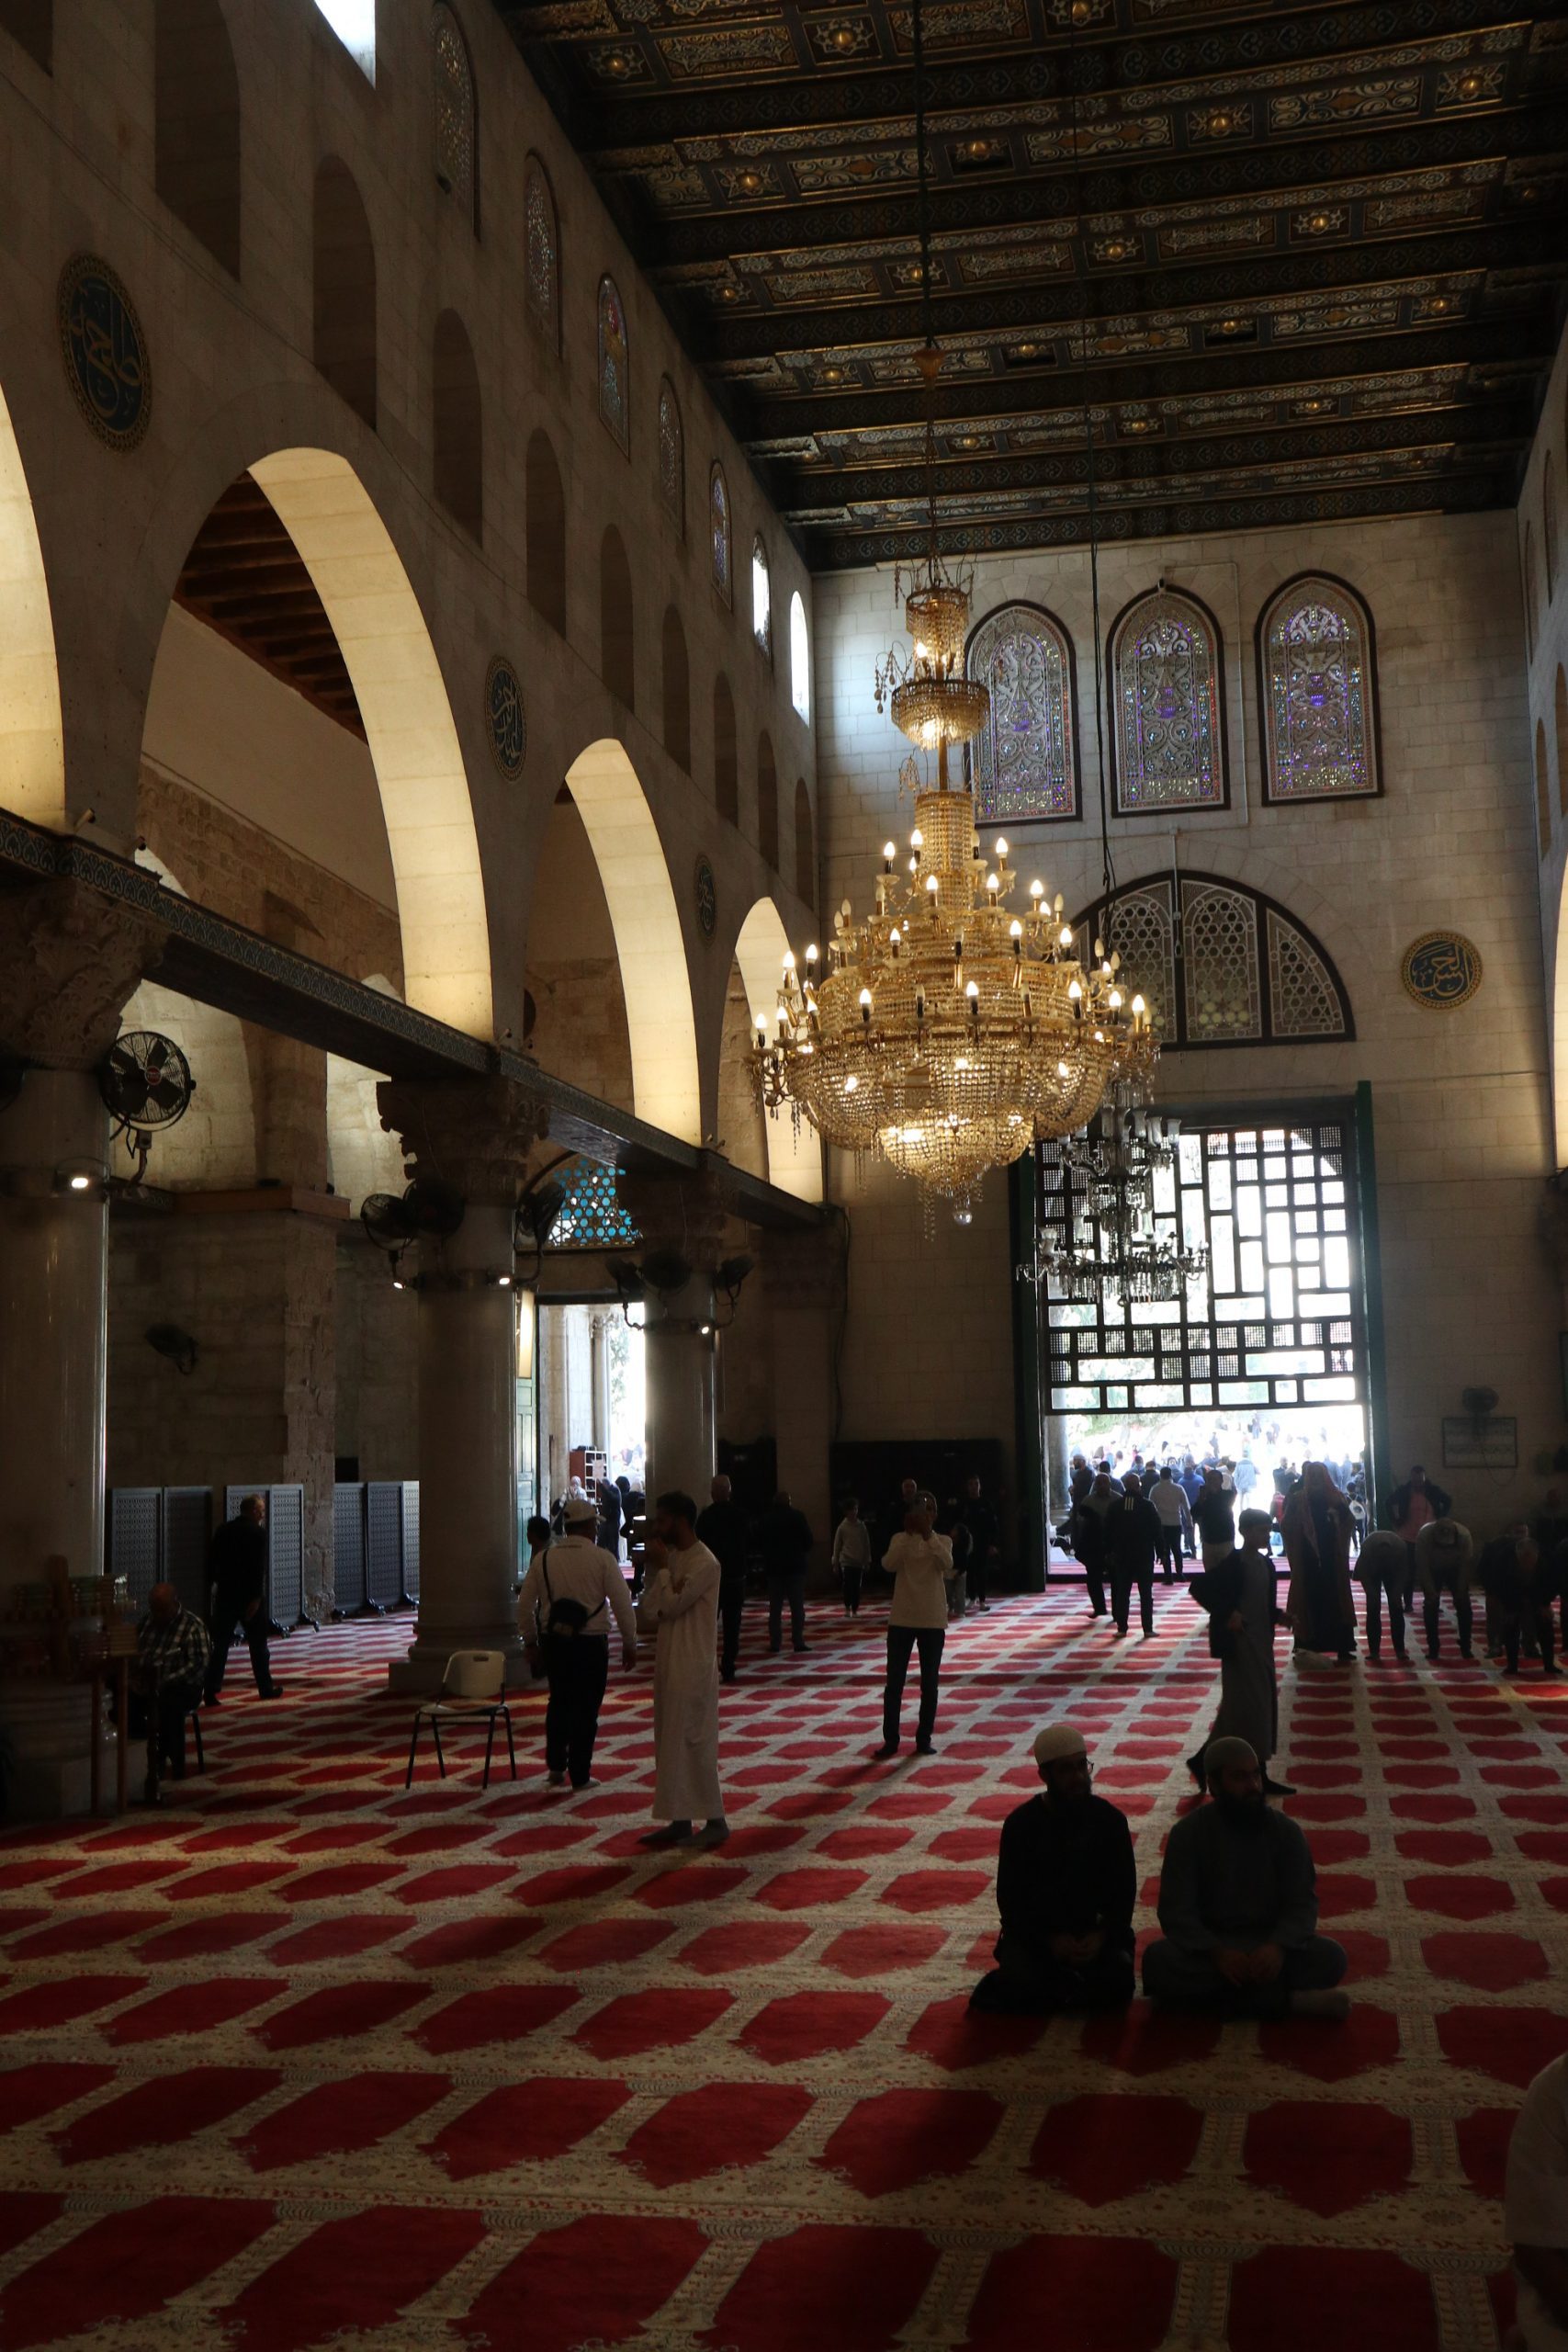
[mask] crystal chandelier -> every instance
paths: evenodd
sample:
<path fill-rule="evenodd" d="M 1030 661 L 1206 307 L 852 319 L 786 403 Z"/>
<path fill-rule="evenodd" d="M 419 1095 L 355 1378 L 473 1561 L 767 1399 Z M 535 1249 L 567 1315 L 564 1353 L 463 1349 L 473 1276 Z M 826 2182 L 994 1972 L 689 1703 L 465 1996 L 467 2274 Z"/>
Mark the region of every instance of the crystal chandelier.
<path fill-rule="evenodd" d="M 1056 1295 L 1069 1301 L 1096 1304 L 1116 1296 L 1125 1305 L 1176 1300 L 1207 1271 L 1207 1247 L 1184 1243 L 1173 1216 L 1156 1209 L 1156 1175 L 1175 1169 L 1181 1122 L 1142 1108 L 1137 1084 L 1120 1080 L 1113 1085 L 1093 1129 L 1043 1147 L 1044 1161 L 1061 1170 L 1064 1195 L 1073 1209 L 1065 1238 L 1041 1247 L 1036 1281 L 1047 1281 Z"/>

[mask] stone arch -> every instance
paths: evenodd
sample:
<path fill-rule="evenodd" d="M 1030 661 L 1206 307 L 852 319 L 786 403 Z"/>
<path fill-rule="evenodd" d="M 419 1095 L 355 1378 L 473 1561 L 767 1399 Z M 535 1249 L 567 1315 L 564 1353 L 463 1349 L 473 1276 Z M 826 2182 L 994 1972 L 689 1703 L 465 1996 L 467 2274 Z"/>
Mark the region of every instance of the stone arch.
<path fill-rule="evenodd" d="M 433 351 L 433 411 L 434 486 L 436 498 L 470 535 L 482 544 L 483 501 L 482 404 L 477 364 L 466 328 L 454 311 L 442 311 L 435 322 Z"/>
<path fill-rule="evenodd" d="M 61 695 L 49 590 L 32 502 L 8 408 L 0 390 L 0 612 L 5 616 L 0 636 L 0 805 L 36 823 L 59 828 L 65 822 L 66 804 Z"/>
<path fill-rule="evenodd" d="M 665 750 L 689 774 L 692 763 L 691 734 L 690 667 L 684 629 L 678 608 L 672 604 L 666 607 L 661 628 L 662 722 Z"/>
<path fill-rule="evenodd" d="M 1543 860 L 1550 854 L 1551 844 L 1551 815 L 1550 774 L 1545 720 L 1538 718 L 1535 735 L 1535 780 L 1539 855 Z"/>
<path fill-rule="evenodd" d="M 154 25 L 154 184 L 158 197 L 224 268 L 238 278 L 241 271 L 241 112 L 238 74 L 220 0 L 156 0 Z"/>
<path fill-rule="evenodd" d="M 765 729 L 759 733 L 757 751 L 757 844 L 767 865 L 776 872 L 780 866 L 779 800 L 776 765 L 770 735 Z"/>
<path fill-rule="evenodd" d="M 753 1026 L 759 1015 L 772 1023 L 776 1008 L 784 957 L 790 944 L 780 910 L 772 898 L 761 898 L 749 910 L 736 942 L 735 957 L 740 968 Z M 773 1184 L 805 1201 L 820 1201 L 823 1196 L 822 1150 L 817 1132 L 804 1117 L 796 1124 L 786 1113 L 766 1120 L 769 1178 Z"/>
<path fill-rule="evenodd" d="M 635 710 L 635 616 L 631 571 L 624 543 L 618 529 L 612 524 L 603 533 L 600 558 L 600 669 L 604 684 L 630 710 Z"/>
<path fill-rule="evenodd" d="M 354 468 L 341 456 L 318 447 L 278 450 L 250 467 L 289 533 L 327 612 L 355 689 L 381 797 L 396 886 L 408 1001 L 418 1009 L 482 1039 L 494 1033 L 483 878 L 465 765 L 436 653 L 417 598 L 384 523 Z"/>
<path fill-rule="evenodd" d="M 815 911 L 818 899 L 814 826 L 809 793 L 804 777 L 797 779 L 795 789 L 794 808 L 795 884 L 797 895 Z"/>
<path fill-rule="evenodd" d="M 1562 665 L 1556 671 L 1554 692 L 1554 727 L 1560 813 L 1568 818 L 1568 679 Z"/>
<path fill-rule="evenodd" d="M 604 738 L 579 752 L 565 779 L 588 834 L 611 916 L 625 993 L 637 1116 L 686 1141 L 700 1142 L 702 1126 L 695 1023 L 682 924 L 666 859 L 647 796 L 623 744 Z"/>
<path fill-rule="evenodd" d="M 317 166 L 312 215 L 313 360 L 319 373 L 372 430 L 377 424 L 377 277 L 375 254 L 368 219 L 354 175 L 338 157 L 327 156 Z"/>
<path fill-rule="evenodd" d="M 731 824 L 739 824 L 739 779 L 738 741 L 735 705 L 728 678 L 722 671 L 716 675 L 713 697 L 714 767 L 715 800 L 718 814 Z"/>
<path fill-rule="evenodd" d="M 525 552 L 526 591 L 530 604 L 559 635 L 567 634 L 565 501 L 559 466 L 547 434 L 537 428 L 529 438 L 525 468 Z"/>

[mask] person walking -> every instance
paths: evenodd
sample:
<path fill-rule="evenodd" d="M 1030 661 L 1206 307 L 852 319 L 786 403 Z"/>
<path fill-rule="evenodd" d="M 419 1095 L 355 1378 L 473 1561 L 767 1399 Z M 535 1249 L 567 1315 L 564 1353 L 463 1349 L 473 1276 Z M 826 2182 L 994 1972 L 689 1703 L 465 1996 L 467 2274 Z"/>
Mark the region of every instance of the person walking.
<path fill-rule="evenodd" d="M 657 1636 L 653 1711 L 656 1782 L 652 1811 L 661 1826 L 641 1838 L 642 1845 L 658 1849 L 690 1842 L 716 1846 L 729 1836 L 718 1779 L 718 1684 L 716 1647 L 720 1563 L 695 1534 L 696 1505 L 688 1494 L 672 1488 L 657 1497 L 653 1532 L 648 1542 L 649 1577 L 639 1607 L 639 1621 Z M 705 1824 L 694 1838 L 695 1822 Z"/>
<path fill-rule="evenodd" d="M 1290 1784 L 1269 1778 L 1268 1768 L 1278 1745 L 1278 1690 L 1275 1655 L 1276 1574 L 1269 1544 L 1272 1517 L 1269 1511 L 1248 1508 L 1240 1514 L 1240 1547 L 1213 1569 L 1206 1569 L 1190 1583 L 1191 1597 L 1209 1615 L 1209 1649 L 1220 1667 L 1221 1699 L 1216 1717 L 1203 1743 L 1187 1762 L 1200 1791 L 1206 1787 L 1205 1753 L 1215 1740 L 1238 1738 L 1246 1742 L 1262 1765 L 1265 1794 L 1281 1797 L 1296 1793 Z"/>
<path fill-rule="evenodd" d="M 981 1478 L 973 1473 L 965 1478 L 964 1498 L 959 1510 L 959 1521 L 968 1532 L 969 1544 L 967 1566 L 968 1599 L 979 1611 L 988 1613 L 990 1607 L 988 1596 L 990 1574 L 1001 1558 L 1000 1529 L 997 1512 L 983 1498 Z"/>
<path fill-rule="evenodd" d="M 831 1558 L 832 1569 L 840 1580 L 844 1612 L 852 1618 L 859 1615 L 864 1573 L 871 1562 L 871 1542 L 869 1531 L 861 1518 L 858 1498 L 852 1496 L 845 1498 L 843 1516 L 834 1532 Z"/>
<path fill-rule="evenodd" d="M 244 1497 L 238 1513 L 216 1531 L 209 1549 L 207 1570 L 210 1596 L 208 1623 L 211 1654 L 205 1674 L 204 1704 L 219 1705 L 226 1671 L 228 1651 L 236 1630 L 243 1632 L 258 1694 L 265 1700 L 280 1696 L 282 1687 L 272 1676 L 269 1649 L 267 1595 L 269 1555 L 265 1524 L 265 1498 L 258 1493 Z"/>
<path fill-rule="evenodd" d="M 785 1602 L 789 1608 L 793 1650 L 799 1654 L 808 1648 L 805 1632 L 805 1595 L 807 1572 L 812 1540 L 811 1530 L 804 1515 L 793 1506 L 788 1491 L 780 1490 L 758 1524 L 767 1591 L 770 1654 L 778 1654 L 782 1647 L 782 1620 Z"/>
<path fill-rule="evenodd" d="M 1273 2018 L 1292 2015 L 1343 2019 L 1351 2006 L 1340 1984 L 1348 1962 L 1343 1948 L 1316 1932 L 1318 1911 L 1314 1864 L 1305 1836 L 1296 1820 L 1267 1805 L 1258 1759 L 1246 1740 L 1229 1737 L 1211 1742 L 1206 1758 L 1210 1800 L 1177 1820 L 1169 1834 L 1159 1878 L 1158 1917 L 1163 1938 L 1147 1947 L 1143 1964 L 1145 1992 L 1156 2003 L 1218 2011 L 1225 2016 Z"/>
<path fill-rule="evenodd" d="M 1216 1566 L 1228 1557 L 1235 1547 L 1235 1503 L 1234 1490 L 1225 1489 L 1218 1464 L 1206 1465 L 1198 1497 L 1190 1507 L 1192 1521 L 1200 1541 L 1202 1564 L 1206 1569 Z"/>
<path fill-rule="evenodd" d="M 620 1490 L 615 1482 L 606 1477 L 597 1483 L 599 1537 L 600 1547 L 606 1551 L 613 1560 L 619 1561 L 623 1509 Z"/>
<path fill-rule="evenodd" d="M 1393 1530 L 1374 1530 L 1366 1536 L 1356 1561 L 1356 1574 L 1363 1587 L 1368 1655 L 1373 1661 L 1381 1657 L 1382 1627 L 1382 1600 L 1386 1597 L 1389 1624 L 1394 1657 L 1403 1663 L 1407 1660 L 1404 1600 L 1414 1547 Z"/>
<path fill-rule="evenodd" d="M 569 1497 L 564 1507 L 566 1535 L 535 1554 L 519 1598 L 519 1620 L 525 1645 L 542 1660 L 548 1688 L 545 1722 L 546 1765 L 549 1786 L 582 1789 L 592 1784 L 591 1770 L 599 1715 L 607 1685 L 611 1619 L 620 1633 L 623 1666 L 628 1669 L 636 1660 L 637 1638 L 635 1616 L 620 1565 L 598 1542 L 598 1505 L 585 1494 Z"/>
<path fill-rule="evenodd" d="M 1147 1498 L 1160 1521 L 1160 1534 L 1157 1547 L 1164 1580 L 1181 1578 L 1183 1554 L 1192 1550 L 1192 1524 L 1186 1495 L 1167 1464 L 1154 1482 Z"/>
<path fill-rule="evenodd" d="M 733 1498 L 732 1483 L 728 1475 L 718 1474 L 710 1481 L 710 1499 L 696 1521 L 696 1538 L 713 1553 L 719 1564 L 720 1678 L 727 1684 L 736 1679 L 744 1610 L 749 1553 L 749 1529 L 745 1513 Z"/>
<path fill-rule="evenodd" d="M 1019 2014 L 1124 2007 L 1135 1991 L 1133 1920 L 1138 1884 L 1128 1818 L 1111 1803 L 1092 1794 L 1092 1770 L 1082 1734 L 1066 1723 L 1043 1727 L 1032 1744 L 1043 1790 L 1008 1814 L 1001 1829 L 997 1891 L 1001 1932 L 994 1951 L 998 1966 L 974 1987 L 969 2007 L 979 2012 Z"/>
<path fill-rule="evenodd" d="M 1162 1532 L 1158 1512 L 1144 1497 L 1135 1477 L 1130 1472 L 1122 1496 L 1115 1499 L 1104 1521 L 1105 1551 L 1110 1576 L 1111 1606 L 1118 1638 L 1128 1634 L 1132 1589 L 1135 1583 L 1139 1594 L 1142 1632 L 1145 1640 L 1153 1636 L 1153 1572 Z"/>
<path fill-rule="evenodd" d="M 1321 1461 L 1304 1460 L 1300 1481 L 1286 1501 L 1283 1521 L 1284 1551 L 1292 1572 L 1287 1604 L 1298 1650 L 1334 1656 L 1339 1664 L 1348 1663 L 1353 1653 L 1355 1616 L 1348 1566 L 1351 1522 L 1348 1505 Z"/>
<path fill-rule="evenodd" d="M 1092 1612 L 1096 1617 L 1107 1614 L 1104 1584 L 1108 1565 L 1106 1522 L 1115 1501 L 1109 1472 L 1102 1468 L 1095 1473 L 1089 1490 L 1075 1504 L 1069 1523 L 1069 1534 L 1074 1555 L 1083 1566 Z"/>
<path fill-rule="evenodd" d="M 935 1498 L 919 1493 L 906 1514 L 904 1528 L 888 1544 L 884 1565 L 895 1577 L 887 1636 L 887 1664 L 884 1695 L 883 1742 L 875 1755 L 886 1758 L 898 1750 L 901 1704 L 911 1653 L 919 1649 L 920 1693 L 915 1748 L 921 1754 L 931 1753 L 948 1611 L 948 1590 L 954 1575 L 952 1549 L 946 1538 L 934 1534 Z"/>
<path fill-rule="evenodd" d="M 1469 1529 L 1447 1515 L 1425 1526 L 1415 1540 L 1416 1582 L 1421 1593 L 1427 1659 L 1436 1661 L 1439 1654 L 1440 1594 L 1447 1589 L 1452 1598 L 1461 1658 L 1472 1659 L 1473 1616 L 1471 1594 L 1474 1548 Z"/>

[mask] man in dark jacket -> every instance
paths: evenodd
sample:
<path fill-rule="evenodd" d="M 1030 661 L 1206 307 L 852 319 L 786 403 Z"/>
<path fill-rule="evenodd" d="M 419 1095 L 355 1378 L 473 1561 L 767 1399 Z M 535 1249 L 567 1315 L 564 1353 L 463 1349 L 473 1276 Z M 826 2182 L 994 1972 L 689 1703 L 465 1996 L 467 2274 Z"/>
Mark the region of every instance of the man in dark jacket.
<path fill-rule="evenodd" d="M 1226 1736 L 1211 1742 L 1205 1754 L 1211 1801 L 1178 1820 L 1169 1833 L 1160 1879 L 1158 1915 L 1164 1939 L 1149 1946 L 1144 1956 L 1144 1988 L 1150 2000 L 1240 2017 L 1276 2018 L 1296 2014 L 1341 2019 L 1349 2010 L 1348 1997 L 1338 1988 L 1348 1962 L 1343 1948 L 1316 1933 L 1315 1875 L 1309 1847 L 1298 1822 L 1267 1805 L 1258 1758 L 1245 1739 Z"/>
<path fill-rule="evenodd" d="M 776 1655 L 782 1647 L 782 1616 L 786 1600 L 790 1610 L 793 1649 L 799 1654 L 808 1647 L 805 1635 L 805 1585 L 813 1535 L 804 1514 L 793 1507 L 788 1492 L 780 1490 L 759 1523 L 759 1536 L 764 1568 L 769 1609 L 769 1651 Z"/>
<path fill-rule="evenodd" d="M 745 1513 L 733 1500 L 731 1480 L 721 1473 L 711 1480 L 709 1504 L 700 1512 L 695 1523 L 695 1535 L 718 1559 L 720 1573 L 718 1610 L 721 1626 L 721 1679 L 728 1683 L 735 1680 L 744 1605 L 748 1552 L 748 1527 Z"/>
<path fill-rule="evenodd" d="M 1129 1474 L 1122 1497 L 1115 1498 L 1104 1521 L 1105 1550 L 1110 1575 L 1111 1607 L 1119 1637 L 1128 1633 L 1132 1588 L 1135 1582 L 1139 1592 L 1142 1630 L 1145 1639 L 1153 1635 L 1153 1580 L 1155 1561 L 1163 1532 L 1158 1514 L 1143 1495 L 1138 1481 Z"/>
<path fill-rule="evenodd" d="M 615 1559 L 619 1559 L 622 1519 L 622 1498 L 618 1486 L 609 1478 L 598 1482 L 598 1512 L 599 1545 Z"/>
<path fill-rule="evenodd" d="M 965 1479 L 964 1495 L 958 1519 L 969 1537 L 966 1563 L 968 1599 L 980 1611 L 989 1611 L 988 1579 L 990 1569 L 1000 1561 L 1000 1532 L 997 1513 L 983 1498 L 980 1477 L 972 1474 Z"/>
<path fill-rule="evenodd" d="M 237 1627 L 243 1631 L 258 1692 L 264 1699 L 278 1696 L 282 1688 L 272 1678 L 267 1636 L 267 1601 L 268 1546 L 265 1527 L 265 1500 L 260 1494 L 245 1497 L 235 1518 L 221 1524 L 210 1542 L 207 1567 L 211 1598 L 208 1624 L 212 1645 L 205 1687 L 205 1704 L 219 1703 L 230 1645 Z"/>
<path fill-rule="evenodd" d="M 1526 1521 L 1520 1520 L 1506 1533 L 1487 1545 L 1482 1555 L 1477 1574 L 1487 1598 L 1489 1642 L 1501 1633 L 1510 1675 L 1518 1671 L 1521 1635 L 1538 1644 L 1544 1675 L 1556 1677 L 1553 1606 L 1564 1588 L 1562 1557 L 1549 1559 L 1530 1534 Z"/>
<path fill-rule="evenodd" d="M 1091 1794 L 1091 1770 L 1082 1736 L 1066 1724 L 1057 1724 L 1038 1734 L 1033 1751 L 1044 1790 L 1010 1813 L 1001 1831 L 998 1887 L 1001 1930 L 996 1948 L 997 1968 L 976 1984 L 970 2000 L 975 2009 L 1012 2013 L 1125 2007 L 1134 1992 L 1133 1916 L 1138 1888 L 1129 1822 L 1116 1806 Z"/>
<path fill-rule="evenodd" d="M 1106 1614 L 1104 1579 L 1109 1564 L 1106 1524 L 1117 1498 L 1112 1493 L 1110 1473 L 1103 1469 L 1096 1473 L 1089 1493 L 1076 1502 L 1069 1521 L 1069 1539 L 1075 1557 L 1083 1565 L 1092 1612 L 1098 1617 Z"/>

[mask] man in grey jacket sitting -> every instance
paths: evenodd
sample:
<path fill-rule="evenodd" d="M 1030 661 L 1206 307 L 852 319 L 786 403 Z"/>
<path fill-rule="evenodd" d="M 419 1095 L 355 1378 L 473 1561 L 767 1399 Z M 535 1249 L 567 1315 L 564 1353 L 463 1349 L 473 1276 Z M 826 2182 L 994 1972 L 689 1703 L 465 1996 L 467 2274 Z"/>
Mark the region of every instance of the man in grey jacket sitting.
<path fill-rule="evenodd" d="M 1245 1739 L 1225 1736 L 1210 1742 L 1205 1758 L 1210 1800 L 1177 1822 L 1168 1838 L 1160 1877 L 1158 1917 L 1164 1938 L 1148 1947 L 1144 1959 L 1144 1991 L 1152 2001 L 1218 2011 L 1228 2016 L 1275 2018 L 1295 2015 L 1343 2019 L 1351 2004 L 1339 1984 L 1348 1963 L 1343 1948 L 1316 1933 L 1315 1872 L 1307 1841 L 1297 1822 L 1266 1804 L 1259 1759 Z"/>

